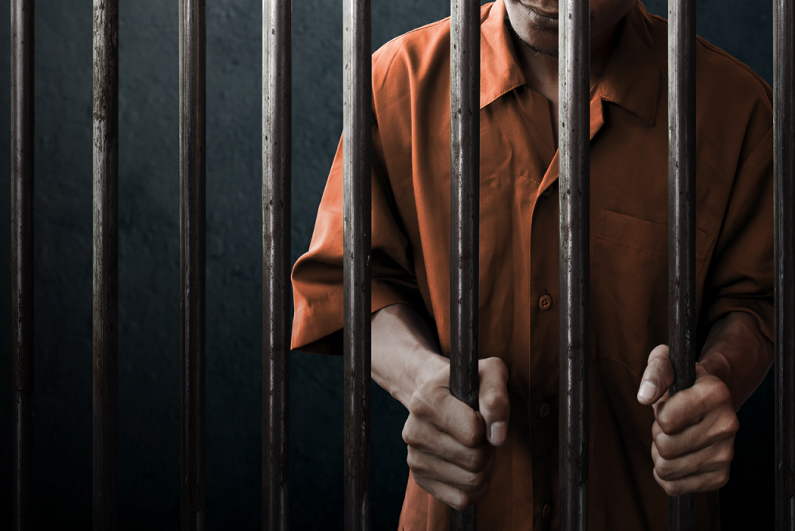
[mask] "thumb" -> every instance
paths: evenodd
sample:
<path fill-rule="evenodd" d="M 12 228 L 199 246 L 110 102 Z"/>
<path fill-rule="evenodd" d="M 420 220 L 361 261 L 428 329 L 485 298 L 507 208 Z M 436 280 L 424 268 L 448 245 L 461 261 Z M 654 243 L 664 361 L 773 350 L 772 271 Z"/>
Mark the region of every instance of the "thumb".
<path fill-rule="evenodd" d="M 669 347 L 666 345 L 659 345 L 652 350 L 649 356 L 647 366 L 643 374 L 637 396 L 639 402 L 644 405 L 651 405 L 657 402 L 665 393 L 673 383 L 674 379 L 674 372 L 669 357 Z"/>
<path fill-rule="evenodd" d="M 486 424 L 488 441 L 495 446 L 501 445 L 506 440 L 510 407 L 510 403 L 507 390 L 508 372 L 504 362 L 499 358 L 494 357 L 479 361 L 479 410 Z"/>

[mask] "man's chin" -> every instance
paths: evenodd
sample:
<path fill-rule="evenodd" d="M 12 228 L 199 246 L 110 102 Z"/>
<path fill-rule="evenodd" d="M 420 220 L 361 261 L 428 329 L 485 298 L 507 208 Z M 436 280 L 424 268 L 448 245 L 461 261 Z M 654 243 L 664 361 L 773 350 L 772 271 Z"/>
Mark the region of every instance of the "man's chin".
<path fill-rule="evenodd" d="M 535 28 L 531 30 L 531 40 L 524 39 L 515 29 L 507 16 L 506 22 L 514 38 L 520 41 L 523 45 L 537 53 L 557 57 L 559 54 L 557 37 L 558 39 L 558 34 L 557 30 L 552 31 L 545 28 Z M 542 33 L 547 35 L 541 35 Z"/>

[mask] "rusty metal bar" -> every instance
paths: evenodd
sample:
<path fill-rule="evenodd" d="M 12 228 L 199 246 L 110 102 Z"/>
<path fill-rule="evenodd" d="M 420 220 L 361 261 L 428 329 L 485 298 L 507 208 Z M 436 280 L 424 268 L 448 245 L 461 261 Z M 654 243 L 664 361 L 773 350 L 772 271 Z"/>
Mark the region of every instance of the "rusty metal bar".
<path fill-rule="evenodd" d="M 559 135 L 560 171 L 559 175 L 560 243 L 559 267 L 560 305 L 560 415 L 559 419 L 560 527 L 562 531 L 586 531 L 588 527 L 589 371 L 588 367 L 590 318 L 589 284 L 590 184 L 590 118 L 589 95 L 590 69 L 590 0 L 566 0 L 560 2 L 559 21 Z"/>
<path fill-rule="evenodd" d="M 776 531 L 795 531 L 795 271 L 795 217 L 792 212 L 795 201 L 795 186 L 792 181 L 795 174 L 795 28 L 793 3 L 788 0 L 774 0 L 774 150 L 775 216 L 776 336 L 775 340 L 776 434 Z"/>
<path fill-rule="evenodd" d="M 14 531 L 33 529 L 33 479 L 34 351 L 33 318 L 34 300 L 33 259 L 34 151 L 34 0 L 11 0 L 11 7 L 11 211 L 11 257 L 12 341 L 13 453 L 12 521 Z"/>
<path fill-rule="evenodd" d="M 450 220 L 451 224 L 450 277 L 450 392 L 474 409 L 478 410 L 478 294 L 480 163 L 480 3 L 476 0 L 451 0 L 450 157 Z M 455 531 L 474 531 L 477 527 L 477 505 L 462 511 L 451 509 L 451 529 Z"/>
<path fill-rule="evenodd" d="M 98 531 L 116 530 L 118 525 L 117 510 L 117 443 L 118 437 L 117 360 L 118 274 L 118 6 L 118 0 L 94 0 L 93 9 L 94 38 L 93 55 L 94 72 L 93 101 L 93 374 L 93 530 Z"/>
<path fill-rule="evenodd" d="M 290 278 L 291 150 L 291 46 L 292 0 L 263 0 L 262 81 L 262 165 L 263 176 L 262 205 L 262 287 L 263 326 L 262 351 L 262 527 L 263 531 L 287 531 L 289 519 L 289 440 Z"/>
<path fill-rule="evenodd" d="M 181 341 L 181 523 L 183 531 L 204 530 L 205 514 L 205 244 L 206 120 L 206 0 L 179 0 L 180 120 L 180 243 Z"/>
<path fill-rule="evenodd" d="M 696 69 L 695 47 L 696 39 L 696 0 L 669 0 L 668 70 L 669 176 L 668 208 L 669 248 L 668 252 L 669 352 L 676 379 L 670 389 L 671 397 L 680 390 L 692 386 L 695 380 L 695 321 L 695 280 L 695 233 L 696 229 L 695 204 L 696 173 L 695 169 Z M 689 494 L 669 499 L 669 530 L 674 531 L 695 530 L 694 494 Z"/>
<path fill-rule="evenodd" d="M 370 257 L 371 251 L 371 117 L 372 111 L 371 0 L 345 0 L 343 13 L 344 95 L 344 131 L 343 152 L 344 194 L 344 438 L 345 449 L 344 526 L 346 531 L 370 530 L 370 452 L 371 442 L 370 419 L 371 335 L 370 331 L 371 287 Z"/>

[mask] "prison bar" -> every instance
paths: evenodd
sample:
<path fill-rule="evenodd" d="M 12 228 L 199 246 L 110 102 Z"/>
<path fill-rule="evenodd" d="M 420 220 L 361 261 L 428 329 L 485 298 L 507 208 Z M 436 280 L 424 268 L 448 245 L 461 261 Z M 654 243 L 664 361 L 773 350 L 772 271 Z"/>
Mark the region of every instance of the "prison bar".
<path fill-rule="evenodd" d="M 344 273 L 344 330 L 343 337 L 344 359 L 344 530 L 349 531 L 370 530 L 370 456 L 371 440 L 370 419 L 371 337 L 370 324 L 371 302 L 370 282 L 371 226 L 371 156 L 372 72 L 371 47 L 371 0 L 345 0 L 343 12 L 344 94 L 343 171 L 344 205 Z"/>
<path fill-rule="evenodd" d="M 792 1 L 787 0 L 774 0 L 774 170 L 775 268 L 776 286 L 775 309 L 776 315 L 775 346 L 776 448 L 775 452 L 776 470 L 776 531 L 795 531 L 795 269 L 795 217 L 792 212 L 795 201 L 795 100 L 795 26 Z"/>
<path fill-rule="evenodd" d="M 559 318 L 560 377 L 559 384 L 559 475 L 560 479 L 559 524 L 562 531 L 586 531 L 588 527 L 589 399 L 589 340 L 590 320 L 589 283 L 590 193 L 590 111 L 589 98 L 590 76 L 590 0 L 566 0 L 560 2 L 559 23 L 559 201 L 560 221 L 559 278 L 560 299 Z"/>
<path fill-rule="evenodd" d="M 450 392 L 474 409 L 478 410 L 478 291 L 480 162 L 480 2 L 476 0 L 451 0 L 450 155 Z M 452 531 L 474 531 L 477 527 L 477 506 L 473 505 L 464 511 L 450 510 L 450 526 Z"/>
<path fill-rule="evenodd" d="M 98 531 L 117 530 L 117 484 L 118 396 L 117 375 L 118 267 L 118 0 L 93 0 L 93 63 L 94 67 L 93 86 L 93 530 Z"/>
<path fill-rule="evenodd" d="M 13 415 L 13 452 L 12 523 L 14 531 L 33 529 L 33 473 L 34 357 L 33 312 L 34 308 L 33 249 L 34 161 L 33 157 L 34 143 L 34 0 L 12 0 L 11 7 L 11 226 L 12 381 Z"/>
<path fill-rule="evenodd" d="M 670 389 L 670 396 L 681 390 L 692 386 L 695 381 L 696 339 L 695 329 L 696 315 L 695 235 L 696 229 L 695 195 L 696 183 L 695 155 L 696 137 L 695 121 L 696 117 L 696 59 L 695 55 L 696 33 L 696 0 L 669 0 L 668 71 L 669 182 L 668 195 L 668 305 L 669 353 L 674 372 L 674 382 Z M 695 529 L 695 499 L 693 493 L 671 498 L 669 502 L 669 530 L 674 531 L 690 531 Z"/>
<path fill-rule="evenodd" d="M 206 0 L 179 0 L 180 122 L 180 253 L 181 333 L 181 525 L 182 530 L 204 530 L 205 509 L 205 246 L 206 118 Z"/>
<path fill-rule="evenodd" d="M 291 44 L 292 0 L 263 0 L 262 65 L 262 169 L 263 173 L 262 192 L 262 372 L 262 531 L 287 531 L 289 524 L 289 420 L 290 288 L 291 142 Z"/>

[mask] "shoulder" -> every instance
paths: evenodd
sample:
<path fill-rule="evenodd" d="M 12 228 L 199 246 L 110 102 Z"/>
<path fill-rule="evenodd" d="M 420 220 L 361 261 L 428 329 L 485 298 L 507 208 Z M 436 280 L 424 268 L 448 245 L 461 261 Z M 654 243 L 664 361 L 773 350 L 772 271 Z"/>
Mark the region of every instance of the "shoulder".
<path fill-rule="evenodd" d="M 386 43 L 373 56 L 373 90 L 377 93 L 401 83 L 415 83 L 438 71 L 449 63 L 450 51 L 450 17 L 421 27 L 399 36 Z"/>
<path fill-rule="evenodd" d="M 772 127 L 773 114 L 772 89 L 762 78 L 747 65 L 705 39 L 699 36 L 696 43 L 697 101 L 698 130 L 708 128 L 712 137 L 727 142 L 729 135 L 742 143 L 740 161 L 765 137 Z M 667 87 L 667 49 L 668 21 L 656 15 L 648 15 L 649 28 L 654 40 L 663 81 Z"/>
<path fill-rule="evenodd" d="M 747 65 L 729 54 L 702 37 L 698 35 L 696 49 L 696 63 L 698 83 L 713 91 L 720 91 L 720 87 L 736 92 L 741 88 L 745 93 L 737 95 L 745 99 L 754 99 L 767 101 L 772 105 L 772 89 L 762 78 Z M 647 20 L 654 40 L 660 56 L 667 57 L 668 21 L 660 16 L 649 14 Z"/>

